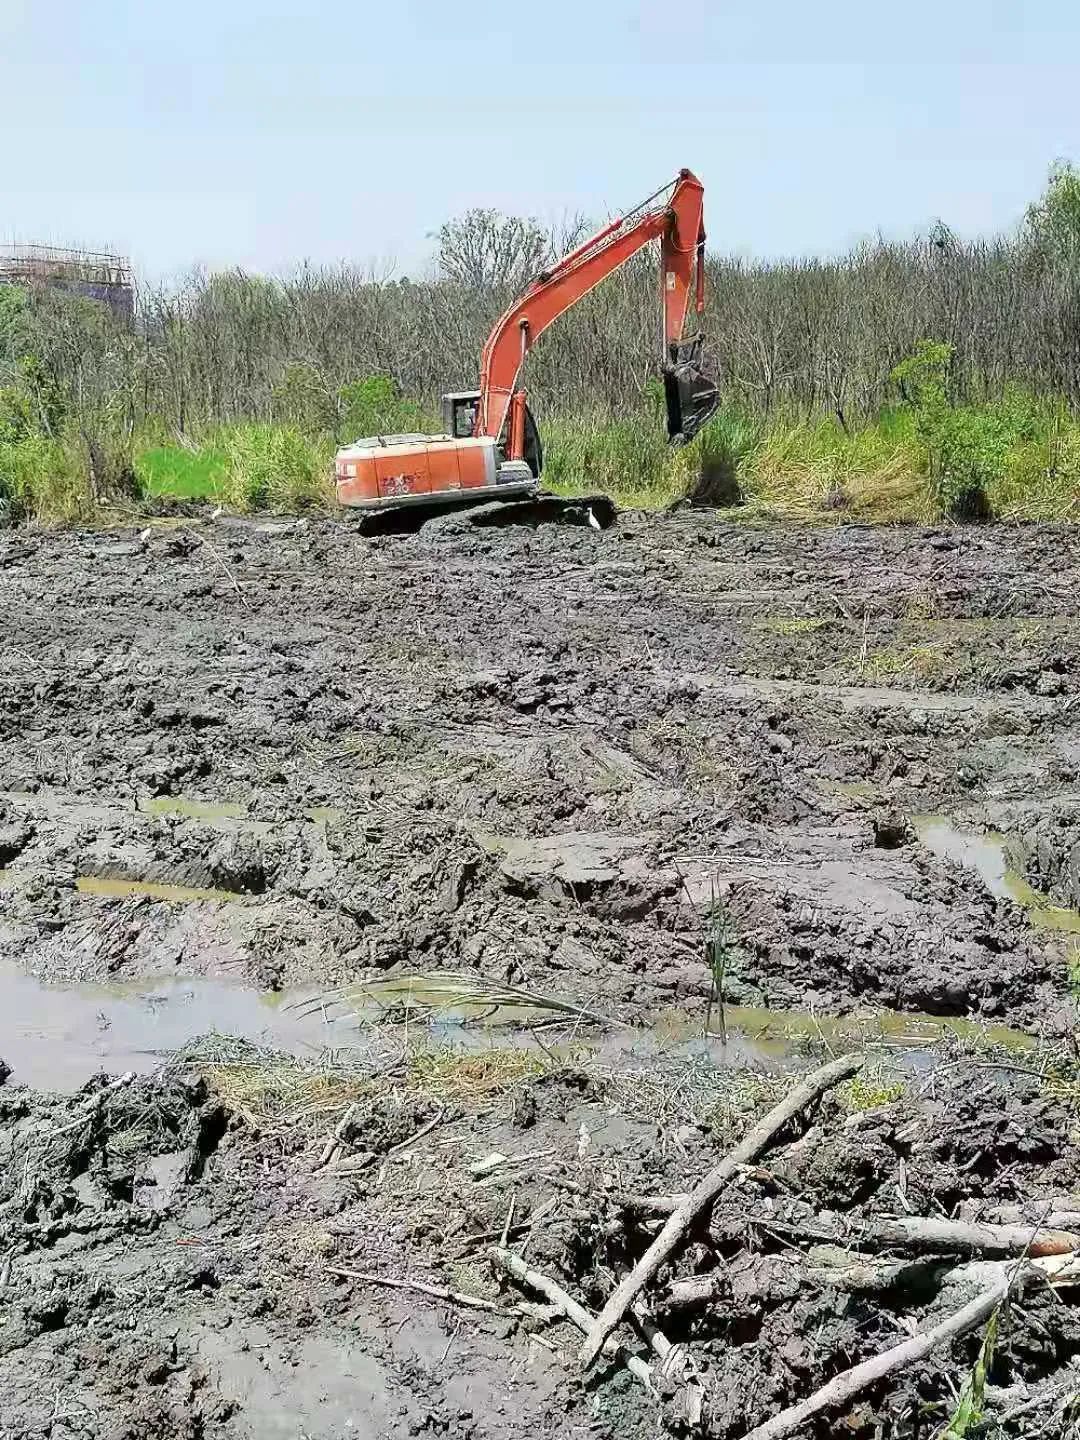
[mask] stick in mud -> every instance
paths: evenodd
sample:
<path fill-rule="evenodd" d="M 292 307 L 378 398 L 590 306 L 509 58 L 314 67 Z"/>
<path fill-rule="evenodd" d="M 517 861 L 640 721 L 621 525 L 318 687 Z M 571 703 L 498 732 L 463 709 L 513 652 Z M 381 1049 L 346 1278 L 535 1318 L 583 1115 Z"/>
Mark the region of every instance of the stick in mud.
<path fill-rule="evenodd" d="M 527 1266 L 521 1258 L 500 1246 L 489 1249 L 489 1257 L 493 1265 L 520 1284 L 524 1285 L 545 1297 L 583 1333 L 588 1334 L 594 1319 L 590 1312 L 547 1276 Z M 603 1345 L 604 1353 L 623 1364 L 650 1393 L 656 1394 L 651 1368 L 642 1358 L 628 1351 L 614 1339 L 609 1338 Z"/>
<path fill-rule="evenodd" d="M 490 1300 L 418 1281 L 385 1276 L 338 1267 L 328 1267 L 328 1273 L 343 1278 L 347 1278 L 382 1287 L 416 1292 L 441 1301 L 500 1314 L 506 1313 L 502 1307 Z"/>
<path fill-rule="evenodd" d="M 76 1119 L 52 1131 L 47 1138 L 51 1140 L 79 1128 L 93 1118 L 102 1107 L 111 1094 L 132 1084 L 136 1077 L 135 1072 L 128 1071 L 105 1085 L 93 1095 L 80 1112 Z"/>
<path fill-rule="evenodd" d="M 781 1216 L 747 1214 L 741 1217 L 746 1224 L 760 1223 L 784 1235 L 922 1253 L 960 1253 L 989 1256 L 1044 1256 L 1067 1255 L 1080 1251 L 1080 1234 L 1054 1225 L 1038 1226 L 1034 1232 L 1028 1224 L 995 1224 L 916 1216 L 886 1217 L 851 1223 L 833 1215 L 821 1214 L 804 1221 L 785 1219 Z M 625 1196 L 623 1212 L 634 1217 L 672 1216 L 689 1200 L 687 1194 L 665 1196 Z M 1048 1222 L 1067 1220 L 1080 1225 L 1080 1214 L 1049 1214 Z"/>
<path fill-rule="evenodd" d="M 653 1278 L 660 1267 L 678 1248 L 699 1215 L 708 1208 L 740 1165 L 751 1163 L 759 1157 L 786 1124 L 833 1086 L 857 1072 L 863 1064 L 863 1056 L 849 1055 L 835 1060 L 813 1072 L 751 1129 L 747 1136 L 710 1172 L 704 1177 L 673 1214 L 631 1272 L 615 1290 L 586 1336 L 579 1356 L 585 1368 L 592 1364 L 605 1340 L 622 1320 L 641 1291 Z"/>
<path fill-rule="evenodd" d="M 841 1408 L 870 1386 L 896 1372 L 916 1365 L 939 1346 L 970 1331 L 985 1321 L 1004 1300 L 1009 1292 L 1010 1277 L 1007 1268 L 1001 1263 L 979 1267 L 993 1272 L 992 1280 L 978 1296 L 929 1330 L 843 1372 L 806 1399 L 788 1408 L 748 1433 L 743 1440 L 780 1440 L 795 1433 L 811 1418 L 823 1412 Z"/>

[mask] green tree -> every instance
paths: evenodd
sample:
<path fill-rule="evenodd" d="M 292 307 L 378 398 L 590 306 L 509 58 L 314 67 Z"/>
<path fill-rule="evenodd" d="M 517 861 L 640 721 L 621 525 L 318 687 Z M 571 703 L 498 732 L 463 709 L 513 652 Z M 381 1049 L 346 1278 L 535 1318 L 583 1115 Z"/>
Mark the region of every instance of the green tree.
<path fill-rule="evenodd" d="M 1063 259 L 1076 256 L 1080 251 L 1080 173 L 1070 161 L 1060 160 L 1051 167 L 1046 187 L 1041 197 L 1028 208 L 1026 220 L 1028 236 L 1038 252 L 1048 259 Z"/>
<path fill-rule="evenodd" d="M 358 438 L 380 434 L 424 432 L 423 418 L 419 406 L 405 398 L 393 377 L 385 374 L 372 374 L 347 383 L 341 387 L 339 394 L 342 414 L 341 437 L 348 443 Z"/>

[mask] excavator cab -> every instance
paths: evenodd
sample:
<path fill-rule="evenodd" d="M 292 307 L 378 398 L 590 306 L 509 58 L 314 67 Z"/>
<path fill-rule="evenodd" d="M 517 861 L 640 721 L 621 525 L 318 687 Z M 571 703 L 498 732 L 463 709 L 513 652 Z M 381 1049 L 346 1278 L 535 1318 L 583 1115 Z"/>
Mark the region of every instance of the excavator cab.
<path fill-rule="evenodd" d="M 478 389 L 473 391 L 447 393 L 442 396 L 442 415 L 444 432 L 455 439 L 464 439 L 472 437 L 476 431 L 476 420 L 482 394 Z"/>
<path fill-rule="evenodd" d="M 669 359 L 663 371 L 669 441 L 676 446 L 686 445 L 715 413 L 719 402 L 719 392 L 715 381 L 701 367 L 703 338 L 700 334 L 685 340 L 672 341 L 669 348 Z"/>
<path fill-rule="evenodd" d="M 474 437 L 481 396 L 480 390 L 447 393 L 442 396 L 442 411 L 443 427 L 446 434 L 458 440 Z M 543 466 L 543 449 L 536 420 L 526 403 L 524 409 L 524 442 L 522 458 L 534 479 L 539 480 Z M 506 471 L 505 438 L 503 434 L 500 445 L 500 472 Z"/>

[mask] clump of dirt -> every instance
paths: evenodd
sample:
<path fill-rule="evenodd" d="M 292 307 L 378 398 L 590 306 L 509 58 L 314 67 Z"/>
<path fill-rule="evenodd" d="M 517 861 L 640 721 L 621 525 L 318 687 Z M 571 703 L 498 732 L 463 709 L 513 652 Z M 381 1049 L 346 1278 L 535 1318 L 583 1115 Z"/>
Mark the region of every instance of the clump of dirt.
<path fill-rule="evenodd" d="M 1026 858 L 1026 875 L 1033 887 L 1064 907 L 1080 911 L 1080 815 L 1067 811 L 1043 817 L 1024 834 L 1022 843 Z"/>

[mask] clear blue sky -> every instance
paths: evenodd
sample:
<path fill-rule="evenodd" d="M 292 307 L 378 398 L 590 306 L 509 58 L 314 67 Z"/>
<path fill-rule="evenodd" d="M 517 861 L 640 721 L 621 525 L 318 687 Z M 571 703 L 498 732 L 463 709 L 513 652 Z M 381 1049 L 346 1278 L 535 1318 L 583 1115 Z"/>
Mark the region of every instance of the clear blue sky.
<path fill-rule="evenodd" d="M 145 274 L 168 275 L 196 262 L 274 269 L 302 260 L 398 258 L 400 268 L 419 270 L 429 252 L 428 236 L 443 219 L 476 204 L 553 219 L 577 210 L 599 216 L 631 204 L 685 163 L 705 180 L 710 243 L 718 249 L 762 256 L 837 250 L 876 230 L 903 235 L 939 217 L 966 235 L 1014 225 L 1055 157 L 1080 157 L 1080 5 L 1070 0 L 901 0 L 888 6 L 863 0 L 573 0 L 373 0 L 0 0 L 0 238 L 111 245 L 131 253 Z"/>

